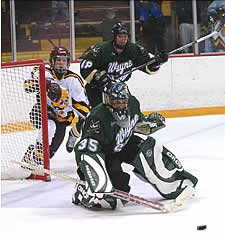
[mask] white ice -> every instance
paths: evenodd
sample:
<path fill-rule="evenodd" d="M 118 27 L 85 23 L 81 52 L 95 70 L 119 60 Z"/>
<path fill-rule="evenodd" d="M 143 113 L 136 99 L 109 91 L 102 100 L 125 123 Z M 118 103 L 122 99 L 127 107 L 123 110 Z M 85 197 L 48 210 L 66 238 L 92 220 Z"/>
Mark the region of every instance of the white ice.
<path fill-rule="evenodd" d="M 1 224 L 0 233 L 2 238 L 9 237 L 79 237 L 85 238 L 92 237 L 158 237 L 193 237 L 220 237 L 225 237 L 224 220 L 225 209 L 224 200 L 225 140 L 225 115 L 216 115 L 212 116 L 205 116 L 167 119 L 167 127 L 152 135 L 169 149 L 176 154 L 185 168 L 199 179 L 196 195 L 175 212 L 163 214 L 149 208 L 129 202 L 123 209 L 112 211 L 107 210 L 101 211 L 92 211 L 71 204 L 71 196 L 74 184 L 68 181 L 53 177 L 51 182 L 26 180 L 16 181 L 1 181 L 1 208 L 0 212 Z M 74 176 L 75 172 L 74 154 L 65 152 L 65 141 L 51 162 L 51 170 L 70 176 Z M 131 172 L 131 166 L 123 166 L 131 175 L 131 193 L 153 200 L 162 200 L 161 196 L 151 188 L 151 186 L 139 180 Z M 200 231 L 196 229 L 200 225 L 207 225 L 207 229 Z"/>

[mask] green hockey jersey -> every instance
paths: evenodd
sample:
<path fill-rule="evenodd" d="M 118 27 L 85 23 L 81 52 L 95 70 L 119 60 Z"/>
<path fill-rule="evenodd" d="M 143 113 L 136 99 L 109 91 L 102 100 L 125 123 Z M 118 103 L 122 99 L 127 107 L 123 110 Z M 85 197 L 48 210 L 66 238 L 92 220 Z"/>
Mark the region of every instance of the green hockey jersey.
<path fill-rule="evenodd" d="M 133 68 L 141 65 L 146 63 L 150 60 L 150 56 L 145 48 L 138 44 L 128 42 L 122 54 L 118 54 L 116 50 L 114 49 L 113 45 L 113 41 L 105 41 L 97 44 L 89 48 L 82 58 L 82 61 L 80 65 L 80 72 L 82 76 L 87 82 L 91 82 L 91 81 L 96 70 L 101 71 L 105 70 L 113 79 L 117 79 L 121 81 L 127 81 L 131 76 L 131 74 L 121 75 L 129 71 Z M 155 65 L 150 65 L 150 66 L 139 69 L 143 71 L 150 74 L 155 72 L 160 68 Z"/>
<path fill-rule="evenodd" d="M 144 116 L 140 110 L 140 104 L 134 96 L 130 96 L 129 100 L 128 105 L 130 116 L 130 122 L 128 127 L 124 128 L 119 127 L 116 122 L 111 113 L 108 109 L 107 106 L 102 103 L 95 107 L 90 113 L 86 119 L 82 132 L 82 136 L 81 141 L 77 144 L 79 144 L 78 150 L 85 150 L 93 152 L 100 152 L 107 153 L 120 152 L 128 142 L 130 138 L 133 133 L 135 126 L 138 122 L 145 120 Z"/>

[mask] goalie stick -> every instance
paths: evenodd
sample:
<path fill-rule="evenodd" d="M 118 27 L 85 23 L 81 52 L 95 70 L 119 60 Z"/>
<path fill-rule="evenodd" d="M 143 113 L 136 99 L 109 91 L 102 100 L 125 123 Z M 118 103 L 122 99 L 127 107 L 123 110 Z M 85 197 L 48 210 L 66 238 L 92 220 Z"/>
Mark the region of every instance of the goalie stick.
<path fill-rule="evenodd" d="M 185 201 L 187 200 L 194 194 L 195 190 L 192 186 L 187 186 L 184 190 L 177 198 L 174 202 L 168 204 L 164 204 L 146 199 L 141 197 L 137 196 L 118 190 L 116 190 L 112 193 L 107 193 L 107 195 L 112 195 L 110 196 L 114 197 L 127 201 L 129 201 L 149 207 L 153 209 L 158 210 L 164 213 L 175 211 L 178 207 L 182 206 Z M 85 186 L 86 182 L 61 174 L 42 168 L 35 167 L 30 164 L 23 162 L 16 161 L 12 160 L 12 162 L 24 167 L 25 168 L 27 168 L 41 172 L 66 180 L 74 182 Z"/>

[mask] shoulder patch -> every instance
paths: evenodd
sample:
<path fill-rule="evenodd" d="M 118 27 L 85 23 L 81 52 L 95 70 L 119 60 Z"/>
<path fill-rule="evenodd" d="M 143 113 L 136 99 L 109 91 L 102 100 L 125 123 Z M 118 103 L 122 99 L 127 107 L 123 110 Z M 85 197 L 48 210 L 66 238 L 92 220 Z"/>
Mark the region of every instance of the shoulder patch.
<path fill-rule="evenodd" d="M 96 46 L 92 48 L 91 53 L 93 56 L 97 56 L 100 51 L 100 49 L 101 49 L 99 45 L 96 45 Z"/>
<path fill-rule="evenodd" d="M 100 122 L 98 119 L 97 121 L 91 120 L 86 131 L 87 132 L 95 131 L 93 132 L 97 133 L 101 132 L 99 131 L 100 127 Z"/>

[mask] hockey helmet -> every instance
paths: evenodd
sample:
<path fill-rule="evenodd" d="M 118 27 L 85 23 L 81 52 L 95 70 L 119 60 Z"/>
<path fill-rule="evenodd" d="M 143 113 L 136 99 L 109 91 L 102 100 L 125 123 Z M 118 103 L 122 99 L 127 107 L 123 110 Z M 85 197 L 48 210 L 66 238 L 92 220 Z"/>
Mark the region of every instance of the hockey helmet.
<path fill-rule="evenodd" d="M 55 70 L 57 73 L 62 74 L 70 67 L 70 62 L 71 60 L 69 51 L 64 47 L 54 47 L 51 52 L 50 55 L 49 61 L 50 63 L 51 68 Z M 56 58 L 60 57 L 63 56 L 67 58 L 67 66 L 64 68 L 56 68 L 55 65 Z"/>
<path fill-rule="evenodd" d="M 126 47 L 127 43 L 122 45 L 123 44 L 118 44 L 116 38 L 117 35 L 122 34 L 129 35 L 129 31 L 128 28 L 125 23 L 122 23 L 121 22 L 114 24 L 114 25 L 112 29 L 113 37 L 113 42 L 115 47 L 119 49 L 123 49 L 122 50 Z"/>
<path fill-rule="evenodd" d="M 116 122 L 119 126 L 125 128 L 126 126 L 127 128 L 130 123 L 130 118 L 128 106 L 129 95 L 128 89 L 126 84 L 122 82 L 112 82 L 110 86 L 104 90 L 103 95 L 103 102 L 108 108 Z"/>
<path fill-rule="evenodd" d="M 114 39 L 116 35 L 120 34 L 124 34 L 129 35 L 129 31 L 127 25 L 125 23 L 119 22 L 115 24 L 114 24 L 112 28 L 112 32 L 114 36 Z"/>

